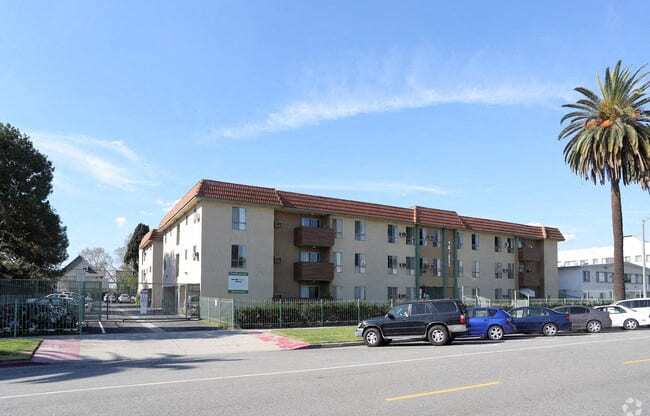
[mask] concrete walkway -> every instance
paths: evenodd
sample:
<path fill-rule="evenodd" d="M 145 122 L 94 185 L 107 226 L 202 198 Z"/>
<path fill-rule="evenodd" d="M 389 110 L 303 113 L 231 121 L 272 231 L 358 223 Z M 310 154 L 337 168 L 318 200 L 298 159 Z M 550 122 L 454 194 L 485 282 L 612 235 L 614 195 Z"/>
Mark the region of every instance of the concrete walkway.
<path fill-rule="evenodd" d="M 308 345 L 267 331 L 253 330 L 231 331 L 212 330 L 208 331 L 191 331 L 128 333 L 97 335 L 46 338 L 34 356 L 33 363 L 60 363 L 68 361 L 90 360 L 97 361 L 147 360 L 162 359 L 181 356 L 185 357 L 253 352 L 289 350 L 302 348 Z"/>

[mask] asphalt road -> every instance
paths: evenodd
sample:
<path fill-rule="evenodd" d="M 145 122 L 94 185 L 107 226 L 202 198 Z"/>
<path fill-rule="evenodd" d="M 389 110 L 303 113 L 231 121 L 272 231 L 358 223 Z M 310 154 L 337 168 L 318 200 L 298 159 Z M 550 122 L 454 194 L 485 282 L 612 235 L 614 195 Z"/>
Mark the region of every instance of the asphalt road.
<path fill-rule="evenodd" d="M 163 360 L 36 366 L 0 369 L 0 415 L 203 415 L 459 415 L 624 415 L 622 407 L 628 399 L 640 400 L 642 412 L 629 415 L 650 414 L 650 329 L 631 332 L 512 339 L 498 343 L 464 341 L 443 347 L 433 347 L 426 344 L 404 344 L 372 349 L 364 347 L 219 355 L 186 359 L 172 355 Z M 635 412 L 637 403 L 632 401 L 630 411 Z"/>

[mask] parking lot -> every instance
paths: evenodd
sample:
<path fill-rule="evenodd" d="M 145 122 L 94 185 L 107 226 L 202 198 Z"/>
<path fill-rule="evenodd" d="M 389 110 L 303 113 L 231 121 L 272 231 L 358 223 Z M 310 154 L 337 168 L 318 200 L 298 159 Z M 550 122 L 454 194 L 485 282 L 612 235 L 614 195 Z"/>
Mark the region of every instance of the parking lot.
<path fill-rule="evenodd" d="M 239 415 L 336 414 L 363 414 L 536 415 L 618 415 L 625 404 L 634 411 L 638 403 L 650 409 L 648 395 L 650 368 L 650 330 L 642 329 L 634 332 L 615 331 L 593 335 L 569 334 L 553 337 L 513 337 L 504 342 L 458 341 L 449 346 L 433 347 L 425 343 L 404 343 L 378 348 L 354 347 L 314 350 L 235 353 L 187 357 L 171 355 L 165 358 L 109 363 L 83 363 L 3 369 L 0 373 L 0 413 L 13 415 L 70 414 L 92 410 L 93 414 L 114 414 L 122 411 L 134 415 L 187 412 L 198 416 L 226 412 Z"/>

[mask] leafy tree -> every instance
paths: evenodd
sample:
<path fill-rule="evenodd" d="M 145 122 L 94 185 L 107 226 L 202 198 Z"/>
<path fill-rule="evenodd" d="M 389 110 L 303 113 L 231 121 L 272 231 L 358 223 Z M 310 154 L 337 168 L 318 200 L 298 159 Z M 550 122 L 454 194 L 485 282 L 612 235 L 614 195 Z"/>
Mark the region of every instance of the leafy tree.
<path fill-rule="evenodd" d="M 34 148 L 29 137 L 11 125 L 0 123 L 0 278 L 34 278 L 53 277 L 58 274 L 58 265 L 66 259 L 68 243 L 66 228 L 62 226 L 59 216 L 55 212 L 47 199 L 52 190 L 53 165 L 45 156 Z"/>
<path fill-rule="evenodd" d="M 603 185 L 609 183 L 611 191 L 611 203 L 614 249 L 614 298 L 617 300 L 625 298 L 623 255 L 623 220 L 622 215 L 620 185 L 639 184 L 647 190 L 650 183 L 650 112 L 644 107 L 650 100 L 646 92 L 650 82 L 646 81 L 647 73 L 642 73 L 642 67 L 633 72 L 619 61 L 612 70 L 608 67 L 605 72 L 604 82 L 597 76 L 599 95 L 582 86 L 574 89 L 584 97 L 574 103 L 563 106 L 572 109 L 561 119 L 561 123 L 569 122 L 560 133 L 559 139 L 569 139 L 564 150 L 565 161 L 573 172 L 594 183 Z"/>
<path fill-rule="evenodd" d="M 149 232 L 149 228 L 146 224 L 139 223 L 135 228 L 128 243 L 124 256 L 123 260 L 125 264 L 130 266 L 136 273 L 136 276 L 139 269 L 139 245 L 141 241 L 145 234 Z"/>
<path fill-rule="evenodd" d="M 112 282 L 115 282 L 115 269 L 112 257 L 106 250 L 100 247 L 93 248 L 85 248 L 80 252 L 80 256 L 84 258 L 98 273 L 103 274 L 105 278 Z"/>

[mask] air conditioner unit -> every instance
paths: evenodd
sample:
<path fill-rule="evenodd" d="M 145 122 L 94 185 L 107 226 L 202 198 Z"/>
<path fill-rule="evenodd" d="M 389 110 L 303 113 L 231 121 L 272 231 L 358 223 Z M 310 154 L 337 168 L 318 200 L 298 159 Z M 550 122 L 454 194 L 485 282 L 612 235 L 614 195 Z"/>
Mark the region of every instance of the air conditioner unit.
<path fill-rule="evenodd" d="M 274 224 L 274 228 L 281 228 L 282 224 L 280 221 L 275 221 Z"/>

